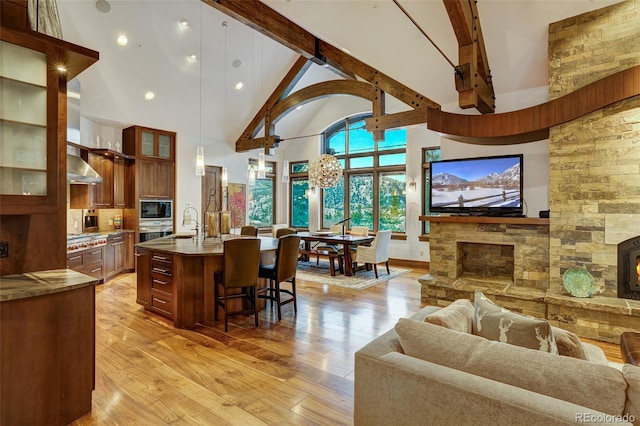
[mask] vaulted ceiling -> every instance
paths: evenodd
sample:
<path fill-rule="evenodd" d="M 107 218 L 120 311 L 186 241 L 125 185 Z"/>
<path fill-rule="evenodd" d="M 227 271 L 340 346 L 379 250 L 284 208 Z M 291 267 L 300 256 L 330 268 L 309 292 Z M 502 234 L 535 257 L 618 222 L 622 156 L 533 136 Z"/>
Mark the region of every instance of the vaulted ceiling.
<path fill-rule="evenodd" d="M 266 37 L 198 0 L 109 0 L 112 9 L 107 13 L 98 12 L 93 1 L 57 0 L 64 39 L 100 51 L 100 61 L 81 76 L 83 99 L 82 114 L 112 125 L 140 124 L 162 128 L 176 128 L 171 123 L 178 122 L 203 127 L 207 138 L 216 141 L 235 141 L 298 57 L 295 52 Z M 439 53 L 391 0 L 267 0 L 263 2 L 308 31 L 438 103 L 446 110 L 457 110 L 458 96 L 455 86 L 454 70 L 443 55 L 458 64 L 458 43 L 442 0 L 397 0 L 443 52 Z M 480 0 L 477 4 L 496 97 L 496 110 L 501 111 L 500 94 L 548 85 L 547 28 L 549 23 L 615 3 L 609 0 L 522 1 L 512 0 Z M 281 124 L 278 134 L 285 137 L 294 136 L 303 123 L 311 119 L 324 101 L 317 101 L 291 113 Z M 327 69 L 313 65 L 298 84 L 297 88 L 340 77 Z M 408 109 L 403 103 L 387 100 L 387 111 L 400 111 Z M 130 42 L 124 47 L 116 45 L 116 38 L 124 32 Z M 157 94 L 151 102 L 144 99 L 147 90 Z M 240 80 L 245 85 L 239 90 L 233 88 Z M 188 28 L 178 24 L 181 19 L 187 19 Z M 192 53 L 198 57 L 195 61 L 187 59 Z"/>

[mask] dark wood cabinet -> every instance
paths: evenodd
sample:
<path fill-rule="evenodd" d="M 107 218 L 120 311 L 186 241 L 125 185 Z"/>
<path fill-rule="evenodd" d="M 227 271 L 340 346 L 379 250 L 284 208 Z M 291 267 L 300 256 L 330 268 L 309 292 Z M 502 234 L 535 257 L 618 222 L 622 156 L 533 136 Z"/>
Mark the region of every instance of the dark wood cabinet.
<path fill-rule="evenodd" d="M 139 159 L 145 159 L 174 162 L 175 160 L 175 145 L 176 133 L 174 132 L 148 128 L 140 126 L 133 126 L 123 130 L 123 152 L 128 155 L 132 155 Z"/>
<path fill-rule="evenodd" d="M 121 158 L 115 158 L 113 161 L 113 208 L 124 208 L 133 207 L 127 197 L 129 190 L 127 186 L 127 163 L 125 159 Z"/>
<path fill-rule="evenodd" d="M 135 247 L 135 267 L 137 278 L 137 292 L 136 299 L 137 303 L 143 306 L 147 309 L 151 306 L 151 295 L 150 291 L 151 287 L 151 252 L 147 249 Z"/>
<path fill-rule="evenodd" d="M 114 206 L 114 183 L 113 170 L 114 172 L 113 160 L 110 158 L 95 154 L 89 152 L 89 164 L 103 179 L 102 183 L 89 186 L 90 192 L 92 189 L 92 207 L 99 208 L 109 208 Z"/>
<path fill-rule="evenodd" d="M 92 247 L 85 249 L 85 250 L 67 254 L 67 268 L 95 277 L 101 281 L 105 281 L 105 246 L 98 247 Z"/>
<path fill-rule="evenodd" d="M 169 254 L 152 251 L 136 247 L 137 295 L 137 303 L 142 305 L 147 309 L 163 316 L 173 321 L 174 307 L 173 267 L 174 263 L 173 256 Z"/>
<path fill-rule="evenodd" d="M 174 195 L 175 176 L 173 163 L 163 162 L 148 160 L 138 160 L 136 164 L 138 181 L 138 198 L 144 198 L 173 199 Z"/>
<path fill-rule="evenodd" d="M 33 31 L 4 28 L 6 22 L 18 24 L 19 16 L 24 11 L 17 9 L 12 12 L 6 8 L 26 3 L 0 1 L 0 25 L 0 48 L 4 65 L 0 71 L 0 82 L 3 97 L 0 115 L 0 124 L 3 128 L 0 144 L 2 155 L 0 170 L 0 228 L 3 242 L 9 243 L 11 256 L 0 258 L 0 275 L 64 268 L 66 263 L 66 203 L 67 191 L 66 160 L 67 144 L 66 124 L 67 118 L 66 83 L 98 60 L 98 52 Z M 64 75 L 59 70 L 62 64 L 68 69 Z"/>
<path fill-rule="evenodd" d="M 134 252 L 135 234 L 133 231 L 124 233 L 125 238 L 124 251 L 124 257 L 123 255 L 124 262 L 123 267 L 123 271 L 128 272 L 135 270 Z"/>

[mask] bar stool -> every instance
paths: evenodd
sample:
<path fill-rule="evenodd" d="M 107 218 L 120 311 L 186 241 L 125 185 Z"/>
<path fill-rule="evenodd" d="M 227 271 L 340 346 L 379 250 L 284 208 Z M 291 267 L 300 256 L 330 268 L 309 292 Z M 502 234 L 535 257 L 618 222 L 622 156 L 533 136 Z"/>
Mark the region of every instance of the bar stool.
<path fill-rule="evenodd" d="M 224 270 L 214 273 L 214 315 L 217 320 L 219 306 L 224 309 L 225 332 L 228 332 L 228 314 L 236 314 L 255 315 L 255 326 L 258 327 L 257 288 L 260 259 L 260 240 L 256 238 L 239 238 L 224 241 Z M 249 299 L 252 306 L 248 310 L 245 305 L 241 311 L 229 312 L 228 301 L 237 298 L 242 298 L 244 306 Z M 242 289 L 241 293 L 228 294 L 230 289 Z M 219 290 L 223 290 L 223 295 L 219 294 Z"/>
<path fill-rule="evenodd" d="M 258 292 L 267 294 L 259 294 L 258 297 L 270 300 L 271 304 L 276 301 L 278 320 L 281 320 L 281 306 L 290 303 L 294 303 L 294 312 L 297 313 L 297 306 L 295 281 L 297 266 L 298 251 L 301 238 L 295 234 L 289 234 L 279 238 L 276 254 L 275 263 L 266 265 L 260 265 L 258 277 L 269 279 L 269 286 Z M 291 289 L 283 289 L 280 284 L 287 282 L 291 284 Z M 280 293 L 284 293 L 292 297 L 282 301 Z"/>

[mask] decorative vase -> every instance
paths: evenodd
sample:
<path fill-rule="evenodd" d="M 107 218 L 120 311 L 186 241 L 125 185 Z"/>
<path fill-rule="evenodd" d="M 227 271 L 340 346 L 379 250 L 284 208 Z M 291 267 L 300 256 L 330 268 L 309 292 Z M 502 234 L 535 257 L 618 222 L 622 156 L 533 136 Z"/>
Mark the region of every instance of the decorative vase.
<path fill-rule="evenodd" d="M 572 297 L 587 298 L 592 297 L 596 292 L 595 279 L 584 266 L 580 267 L 572 267 L 566 270 L 563 276 L 563 286 Z"/>
<path fill-rule="evenodd" d="M 206 215 L 207 237 L 218 237 L 220 233 L 219 218 L 219 212 L 207 212 Z"/>

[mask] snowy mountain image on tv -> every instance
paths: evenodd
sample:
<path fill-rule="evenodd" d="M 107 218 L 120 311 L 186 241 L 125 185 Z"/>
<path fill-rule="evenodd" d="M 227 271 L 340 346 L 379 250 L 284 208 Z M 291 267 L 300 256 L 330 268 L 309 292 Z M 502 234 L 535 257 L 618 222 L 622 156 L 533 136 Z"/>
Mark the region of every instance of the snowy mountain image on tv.
<path fill-rule="evenodd" d="M 521 170 L 519 157 L 496 157 L 492 158 L 435 162 L 431 164 L 431 206 L 434 211 L 440 208 L 479 208 L 502 207 L 520 207 L 521 203 Z"/>

